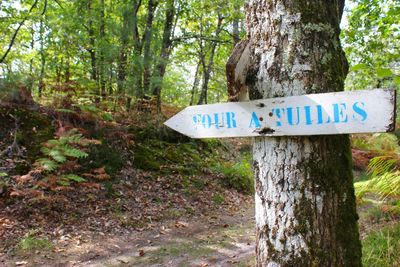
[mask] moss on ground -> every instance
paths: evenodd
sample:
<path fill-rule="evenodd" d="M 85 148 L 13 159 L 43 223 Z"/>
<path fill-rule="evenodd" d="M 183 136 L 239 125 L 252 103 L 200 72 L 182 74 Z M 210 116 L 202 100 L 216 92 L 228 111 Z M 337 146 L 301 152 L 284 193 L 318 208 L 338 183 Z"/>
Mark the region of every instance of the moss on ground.
<path fill-rule="evenodd" d="M 191 141 L 186 143 L 172 143 L 155 139 L 151 139 L 144 142 L 136 143 L 133 150 L 134 154 L 134 166 L 137 168 L 148 171 L 158 171 L 164 174 L 177 173 L 191 175 L 198 173 L 203 168 L 208 166 L 210 160 L 211 161 L 215 160 L 214 153 L 208 149 L 207 145 L 202 145 L 195 141 Z"/>

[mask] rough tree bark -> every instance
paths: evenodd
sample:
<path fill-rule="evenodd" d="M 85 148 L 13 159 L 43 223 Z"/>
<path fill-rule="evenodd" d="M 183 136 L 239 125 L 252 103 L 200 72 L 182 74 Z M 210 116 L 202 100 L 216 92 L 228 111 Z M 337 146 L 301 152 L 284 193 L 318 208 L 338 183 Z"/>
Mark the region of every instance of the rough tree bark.
<path fill-rule="evenodd" d="M 354 191 L 352 179 L 349 137 L 345 135 L 330 136 L 288 137 L 258 137 L 254 139 L 253 150 L 253 163 L 255 174 L 256 229 L 257 245 L 256 250 L 257 266 L 360 266 L 361 250 L 357 222 Z M 342 91 L 345 77 L 347 73 L 347 62 L 339 41 L 339 26 L 344 0 L 327 1 L 319 0 L 249 0 L 246 5 L 248 36 L 250 43 L 251 65 L 246 79 L 251 99 L 255 99 L 336 91 Z"/>

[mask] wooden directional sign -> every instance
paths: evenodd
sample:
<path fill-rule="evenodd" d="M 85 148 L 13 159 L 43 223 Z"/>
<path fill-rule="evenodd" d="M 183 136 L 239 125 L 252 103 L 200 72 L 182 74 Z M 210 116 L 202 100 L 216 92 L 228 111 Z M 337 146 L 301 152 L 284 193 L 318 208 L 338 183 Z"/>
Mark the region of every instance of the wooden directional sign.
<path fill-rule="evenodd" d="M 193 106 L 188 107 L 167 121 L 165 125 L 181 133 L 193 138 L 267 136 L 325 135 L 334 134 L 384 132 L 393 131 L 395 126 L 395 104 L 396 96 L 394 90 L 382 89 L 316 94 L 259 100 L 247 102 L 238 102 Z"/>

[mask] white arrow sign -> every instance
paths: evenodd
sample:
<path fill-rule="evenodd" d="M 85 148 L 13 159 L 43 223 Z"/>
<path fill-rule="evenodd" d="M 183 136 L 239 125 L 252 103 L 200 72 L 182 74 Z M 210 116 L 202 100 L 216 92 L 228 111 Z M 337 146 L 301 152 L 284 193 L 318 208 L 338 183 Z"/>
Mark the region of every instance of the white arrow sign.
<path fill-rule="evenodd" d="M 325 135 L 334 134 L 384 132 L 393 131 L 395 126 L 395 109 L 396 95 L 394 90 L 382 89 L 369 90 L 316 94 L 259 100 L 247 102 L 236 102 L 194 106 L 188 107 L 167 121 L 165 125 L 181 133 L 193 138 L 267 136 Z"/>

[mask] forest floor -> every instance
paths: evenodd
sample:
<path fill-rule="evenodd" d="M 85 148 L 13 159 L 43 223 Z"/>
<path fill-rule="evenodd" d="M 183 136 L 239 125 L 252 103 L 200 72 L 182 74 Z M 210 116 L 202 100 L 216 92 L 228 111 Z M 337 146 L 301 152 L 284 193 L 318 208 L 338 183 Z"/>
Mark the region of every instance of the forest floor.
<path fill-rule="evenodd" d="M 41 109 L 35 111 L 15 110 L 8 108 L 0 109 L 0 121 L 7 122 L 0 129 L 0 152 L 13 142 L 13 132 L 18 134 L 18 141 L 23 155 L 16 157 L 0 157 L 0 174 L 5 175 L 7 183 L 0 191 L 0 266 L 200 266 L 254 266 L 255 240 L 254 206 L 253 195 L 248 188 L 253 188 L 248 153 L 250 147 L 248 141 L 234 139 L 223 142 L 212 140 L 193 141 L 158 128 L 140 115 L 142 124 L 129 117 L 116 122 L 99 121 L 98 118 L 80 116 L 75 118 Z M 90 174 L 87 182 L 72 183 L 68 186 L 53 185 L 41 175 L 22 175 L 35 167 L 34 162 L 40 155 L 44 142 L 65 132 L 67 121 L 79 121 L 73 125 L 89 137 L 101 140 L 102 144 L 87 150 L 88 159 L 72 161 L 52 174 L 61 176 L 64 169 L 73 168 L 81 175 Z M 361 238 L 366 238 L 368 234 L 385 226 L 399 224 L 400 216 L 387 213 L 373 197 L 367 203 L 358 207 Z M 364 169 L 371 155 L 353 149 L 353 160 L 357 168 Z M 18 129 L 14 130 L 13 118 L 18 115 L 20 119 Z M 49 120 L 50 114 L 57 119 L 60 126 L 54 128 L 54 119 Z M 357 172 L 356 176 L 364 176 L 364 172 Z"/>
<path fill-rule="evenodd" d="M 213 266 L 254 266 L 255 249 L 254 210 L 252 196 L 241 198 L 237 206 L 222 206 L 207 213 L 176 219 L 168 219 L 151 223 L 141 229 L 111 233 L 106 230 L 98 231 L 82 231 L 81 227 L 78 222 L 74 226 L 76 231 L 52 237 L 51 246 L 41 245 L 40 239 L 36 239 L 36 247 L 27 251 L 16 251 L 0 254 L 0 266 L 53 266 L 78 267 L 89 266 L 93 267 L 108 266 L 160 266 L 196 266 L 200 267 Z M 399 218 L 387 220 L 370 215 L 375 205 L 359 206 L 361 239 L 364 239 L 370 232 L 400 223 Z"/>
<path fill-rule="evenodd" d="M 254 210 L 251 202 L 245 201 L 235 210 L 222 210 L 203 216 L 197 216 L 181 220 L 170 220 L 154 223 L 143 229 L 119 235 L 101 234 L 93 232 L 77 235 L 69 235 L 61 237 L 57 240 L 53 240 L 52 248 L 32 251 L 31 253 L 15 255 L 11 257 L 4 254 L 0 256 L 0 265 L 5 266 L 205 266 L 253 266 L 255 245 L 254 224 Z"/>

